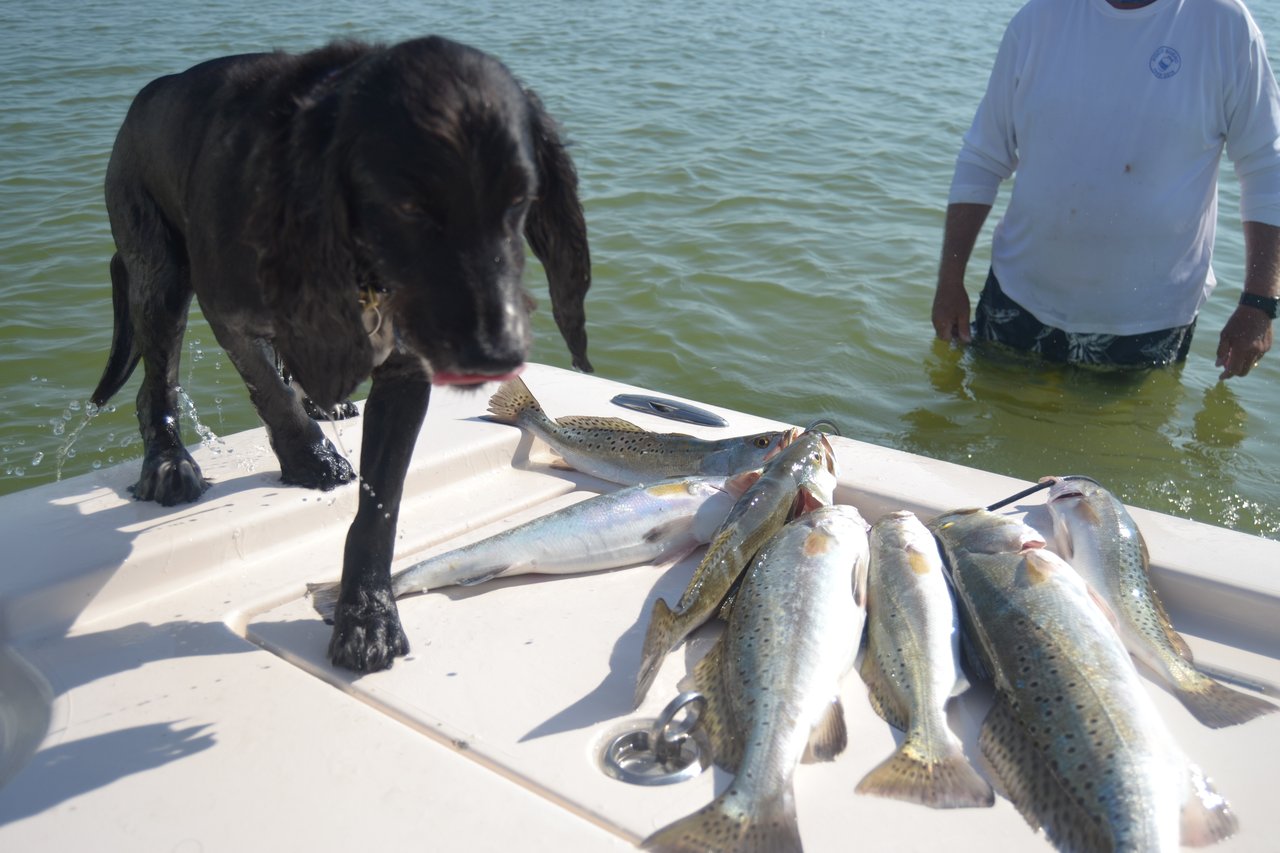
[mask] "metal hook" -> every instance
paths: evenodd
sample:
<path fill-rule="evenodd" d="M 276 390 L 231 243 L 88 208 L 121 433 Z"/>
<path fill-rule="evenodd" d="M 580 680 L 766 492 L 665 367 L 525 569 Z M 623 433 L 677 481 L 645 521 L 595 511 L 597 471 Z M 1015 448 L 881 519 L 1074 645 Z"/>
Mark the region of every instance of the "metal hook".
<path fill-rule="evenodd" d="M 823 418 L 811 422 L 805 429 L 806 432 L 824 428 L 822 431 L 838 436 L 842 436 L 838 426 L 830 420 Z"/>

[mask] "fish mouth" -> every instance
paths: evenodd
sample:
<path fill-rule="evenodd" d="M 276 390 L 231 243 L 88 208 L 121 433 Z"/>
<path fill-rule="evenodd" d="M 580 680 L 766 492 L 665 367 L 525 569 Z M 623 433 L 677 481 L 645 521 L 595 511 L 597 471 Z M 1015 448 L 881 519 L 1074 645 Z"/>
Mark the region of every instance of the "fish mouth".
<path fill-rule="evenodd" d="M 1083 499 L 1087 497 L 1084 489 L 1074 483 L 1081 481 L 1090 483 L 1096 486 L 1101 486 L 1096 480 L 1084 475 L 1062 475 L 1064 476 L 1047 477 L 1041 478 L 1040 483 L 1049 483 L 1049 496 L 1047 501 L 1051 503 L 1071 499 Z"/>
<path fill-rule="evenodd" d="M 828 472 L 834 475 L 836 474 L 836 464 L 834 451 L 824 432 L 820 438 L 824 452 L 824 463 Z"/>
<path fill-rule="evenodd" d="M 796 426 L 784 431 L 783 431 L 777 443 L 773 448 L 769 450 L 761 461 L 767 462 L 780 453 L 802 435 L 804 431 Z"/>

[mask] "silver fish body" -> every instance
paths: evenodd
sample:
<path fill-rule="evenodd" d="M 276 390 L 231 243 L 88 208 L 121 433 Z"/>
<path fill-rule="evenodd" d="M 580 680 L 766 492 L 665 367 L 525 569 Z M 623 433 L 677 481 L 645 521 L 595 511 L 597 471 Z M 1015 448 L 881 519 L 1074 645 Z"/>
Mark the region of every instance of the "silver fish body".
<path fill-rule="evenodd" d="M 864 588 L 867 556 L 867 525 L 853 507 L 838 505 L 816 509 L 787 524 L 760 550 L 744 578 L 724 632 L 714 648 L 694 668 L 692 680 L 708 701 L 702 720 L 718 764 L 735 774 L 732 785 L 708 806 L 651 835 L 642 846 L 663 853 L 754 851 L 784 853 L 801 850 L 792 787 L 794 769 L 808 749 L 818 759 L 831 760 L 847 745 L 847 733 L 837 695 L 840 680 L 851 666 L 863 627 L 864 610 L 854 591 Z"/>
<path fill-rule="evenodd" d="M 549 417 L 521 379 L 515 378 L 504 383 L 491 398 L 489 405 L 490 420 L 515 425 L 532 433 L 553 449 L 568 467 L 619 484 L 634 485 L 679 476 L 704 475 L 729 475 L 760 468 L 800 432 L 794 429 L 711 440 L 678 433 L 660 433 L 646 430 L 621 418 L 588 416 Z"/>
<path fill-rule="evenodd" d="M 1054 477 L 1049 489 L 1048 507 L 1053 518 L 1057 548 L 1103 600 L 1115 616 L 1117 630 L 1133 657 L 1159 676 L 1186 707 L 1203 724 L 1215 728 L 1238 724 L 1280 709 L 1268 701 L 1225 686 L 1197 669 L 1190 647 L 1175 629 L 1151 582 L 1148 550 L 1140 530 L 1122 503 L 1106 488 L 1089 479 Z"/>
<path fill-rule="evenodd" d="M 867 601 L 867 642 L 859 667 L 874 708 L 886 721 L 907 734 L 897 750 L 861 780 L 857 792 L 906 800 L 937 808 L 990 806 L 995 802 L 992 788 L 973 768 L 947 721 L 946 702 L 968 686 L 959 662 L 959 620 L 944 573 L 942 559 L 933 535 L 913 513 L 901 510 L 882 517 L 871 527 Z"/>
<path fill-rule="evenodd" d="M 570 574 L 648 563 L 671 563 L 711 540 L 753 476 L 672 478 L 646 486 L 633 486 L 594 496 L 478 541 L 426 559 L 392 575 L 392 592 L 396 598 L 450 585 L 471 585 L 501 576 L 533 573 Z M 338 584 L 310 584 L 313 607 L 328 619 L 337 600 Z"/>
<path fill-rule="evenodd" d="M 824 435 L 815 431 L 802 434 L 766 465 L 756 482 L 742 494 L 715 535 L 676 606 L 672 608 L 662 599 L 655 600 L 645 637 L 634 700 L 636 708 L 641 704 L 665 656 L 715 613 L 760 547 L 794 516 L 798 504 L 802 509 L 831 504 L 836 482 L 834 455 Z"/>
<path fill-rule="evenodd" d="M 945 514 L 929 523 L 946 553 L 949 575 L 969 635 L 996 689 L 994 704 L 981 729 L 980 746 L 1010 799 L 1033 827 L 1043 827 L 1050 841 L 1063 850 L 1177 851 L 1181 844 L 1201 845 L 1229 836 L 1237 827 L 1235 816 L 1200 771 L 1180 752 L 1120 640 L 1079 574 L 1049 550 L 1038 533 L 1015 519 L 978 509 Z"/>

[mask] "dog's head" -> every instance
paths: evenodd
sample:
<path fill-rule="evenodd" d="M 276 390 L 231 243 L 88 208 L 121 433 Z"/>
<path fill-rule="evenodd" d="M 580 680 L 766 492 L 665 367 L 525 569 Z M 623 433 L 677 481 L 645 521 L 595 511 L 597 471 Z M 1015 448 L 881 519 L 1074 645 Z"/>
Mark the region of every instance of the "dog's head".
<path fill-rule="evenodd" d="M 588 370 L 582 304 L 590 279 L 585 232 L 573 169 L 540 105 L 495 58 L 465 46 L 433 36 L 376 50 L 346 71 L 333 90 L 332 140 L 323 162 L 333 197 L 319 202 L 332 205 L 333 228 L 350 257 L 333 297 L 347 300 L 341 312 L 354 315 L 361 331 L 377 326 L 371 341 L 358 345 L 367 370 L 392 347 L 421 357 L 434 382 L 471 384 L 506 376 L 519 369 L 529 353 L 532 299 L 523 285 L 525 235 L 547 268 L 555 316 L 580 368 Z M 315 380 L 330 385 L 329 394 L 347 395 L 322 377 L 311 381 L 302 365 L 291 364 L 303 387 L 323 406 L 325 390 L 311 387 Z"/>

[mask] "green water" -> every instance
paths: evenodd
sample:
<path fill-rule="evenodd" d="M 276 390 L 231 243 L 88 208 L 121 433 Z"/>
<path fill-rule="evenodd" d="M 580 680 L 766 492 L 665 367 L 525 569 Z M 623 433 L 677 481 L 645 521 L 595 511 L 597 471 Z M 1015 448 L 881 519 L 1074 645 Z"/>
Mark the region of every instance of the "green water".
<path fill-rule="evenodd" d="M 1217 336 L 1239 292 L 1242 249 L 1234 177 L 1226 163 L 1215 265 L 1222 284 L 1203 313 L 1190 359 L 1183 368 L 1135 377 L 1103 376 L 952 349 L 933 341 L 929 315 L 946 192 L 957 145 L 981 93 L 1000 34 L 1018 0 L 967 0 L 927 6 L 885 2 L 649 3 L 430 2 L 365 4 L 256 2 L 62 3 L 33 0 L 0 13 L 0 493 L 137 459 L 141 451 L 132 408 L 137 379 L 87 425 L 83 404 L 98 379 L 111 338 L 107 262 L 112 248 L 100 191 L 107 155 L 130 98 L 144 82 L 213 55 L 274 48 L 305 49 L 335 35 L 394 40 L 436 31 L 496 53 L 541 95 L 573 144 L 592 241 L 595 285 L 588 301 L 591 358 L 603 376 L 797 423 L 828 417 L 851 437 L 1029 479 L 1052 473 L 1089 473 L 1137 505 L 1280 539 L 1279 353 L 1271 355 L 1249 378 L 1220 385 L 1213 362 Z M 185 433 L 192 443 L 258 425 L 239 379 L 198 315 L 189 330 L 181 376 L 194 406 Z M 535 360 L 568 366 L 546 306 L 545 284 L 535 264 L 528 281 L 541 303 Z M 1280 44 L 1280 6 L 1255 2 L 1253 13 L 1274 44 Z M 993 215 L 970 270 L 971 293 L 981 284 Z"/>

